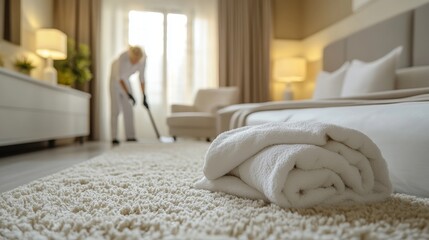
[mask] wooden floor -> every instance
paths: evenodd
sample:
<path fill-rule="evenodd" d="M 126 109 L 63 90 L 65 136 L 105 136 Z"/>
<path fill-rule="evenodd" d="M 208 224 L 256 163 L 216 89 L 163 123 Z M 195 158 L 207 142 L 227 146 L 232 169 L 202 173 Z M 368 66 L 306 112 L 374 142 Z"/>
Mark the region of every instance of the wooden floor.
<path fill-rule="evenodd" d="M 85 144 L 81 145 L 76 144 L 67 146 L 58 147 L 36 151 L 19 154 L 15 154 L 10 156 L 0 158 L 0 193 L 8 191 L 21 185 L 26 184 L 32 181 L 59 171 L 86 160 L 90 159 L 107 151 L 111 148 L 111 144 L 106 142 L 86 142 Z"/>

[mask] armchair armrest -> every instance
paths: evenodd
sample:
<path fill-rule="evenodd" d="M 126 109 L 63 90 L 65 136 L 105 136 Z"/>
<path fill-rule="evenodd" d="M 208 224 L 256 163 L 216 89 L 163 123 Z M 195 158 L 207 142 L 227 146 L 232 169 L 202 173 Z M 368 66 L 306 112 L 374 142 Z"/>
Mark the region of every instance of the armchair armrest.
<path fill-rule="evenodd" d="M 223 132 L 231 129 L 230 124 L 232 118 L 235 112 L 242 110 L 243 110 L 258 106 L 261 103 L 249 103 L 245 104 L 240 104 L 230 105 L 225 107 L 218 110 L 216 114 L 216 118 L 217 134 L 219 134 Z"/>
<path fill-rule="evenodd" d="M 194 106 L 188 105 L 174 104 L 172 105 L 171 106 L 171 111 L 172 113 L 177 112 L 195 112 L 196 110 Z"/>
<path fill-rule="evenodd" d="M 211 112 L 213 115 L 217 114 L 218 111 L 223 108 L 227 107 L 227 105 L 220 105 L 213 107 L 211 111 Z"/>
<path fill-rule="evenodd" d="M 220 106 L 216 106 L 215 110 L 216 112 L 221 109 L 227 107 L 231 105 L 218 105 Z"/>

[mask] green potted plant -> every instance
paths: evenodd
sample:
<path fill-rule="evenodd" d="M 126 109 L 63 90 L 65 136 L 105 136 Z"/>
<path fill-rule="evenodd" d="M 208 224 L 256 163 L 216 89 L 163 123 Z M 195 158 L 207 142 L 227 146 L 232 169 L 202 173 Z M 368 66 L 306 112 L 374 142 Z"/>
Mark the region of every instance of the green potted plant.
<path fill-rule="evenodd" d="M 79 44 L 77 47 L 74 40 L 69 38 L 67 42 L 67 59 L 63 60 L 58 60 L 54 62 L 54 65 L 57 70 L 58 74 L 58 83 L 71 86 L 75 84 L 81 85 L 92 79 L 92 74 L 90 68 L 91 62 L 90 57 L 90 53 L 88 45 L 84 44 Z"/>
<path fill-rule="evenodd" d="M 36 67 L 33 63 L 29 58 L 25 56 L 21 56 L 21 57 L 16 58 L 14 62 L 13 63 L 14 67 L 17 71 L 27 75 L 30 75 L 31 71 Z"/>

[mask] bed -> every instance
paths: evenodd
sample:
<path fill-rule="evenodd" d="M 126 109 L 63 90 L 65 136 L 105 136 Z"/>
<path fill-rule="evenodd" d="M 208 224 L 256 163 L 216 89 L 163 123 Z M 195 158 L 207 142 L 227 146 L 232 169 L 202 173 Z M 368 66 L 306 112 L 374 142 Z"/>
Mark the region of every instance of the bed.
<path fill-rule="evenodd" d="M 323 71 L 334 72 L 341 68 L 345 62 L 356 60 L 367 62 L 377 61 L 398 46 L 402 46 L 402 52 L 398 57 L 396 64 L 394 86 L 392 90 L 368 92 L 363 94 L 289 102 L 271 102 L 256 104 L 246 104 L 230 106 L 219 111 L 218 128 L 220 132 L 230 129 L 248 125 L 254 125 L 276 121 L 285 121 L 292 122 L 308 120 L 325 122 L 359 130 L 371 138 L 379 147 L 388 164 L 390 176 L 395 192 L 404 193 L 422 197 L 429 197 L 429 66 L 429 28 L 427 24 L 429 20 L 429 3 L 416 9 L 406 12 L 325 46 L 323 58 Z"/>

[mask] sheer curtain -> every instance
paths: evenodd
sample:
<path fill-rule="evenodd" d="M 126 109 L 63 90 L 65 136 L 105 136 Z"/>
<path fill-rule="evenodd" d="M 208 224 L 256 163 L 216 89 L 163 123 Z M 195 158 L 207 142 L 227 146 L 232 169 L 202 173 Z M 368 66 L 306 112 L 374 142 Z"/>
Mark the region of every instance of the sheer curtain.
<path fill-rule="evenodd" d="M 109 86 L 110 64 L 120 53 L 126 50 L 129 44 L 143 45 L 148 56 L 145 76 L 146 80 L 146 92 L 150 106 L 161 135 L 166 135 L 168 131 L 165 121 L 171 103 L 190 103 L 196 91 L 200 88 L 218 87 L 218 56 L 217 13 L 217 0 L 125 0 L 121 1 L 113 0 L 103 0 L 102 7 L 101 46 L 99 68 L 99 74 L 101 81 L 100 127 L 102 140 L 110 140 L 110 103 Z M 137 103 L 134 110 L 137 139 L 146 137 L 151 138 L 155 136 L 146 111 L 141 104 L 142 95 L 137 80 L 132 78 L 131 83 Z M 123 124 L 120 118 L 119 125 L 119 135 L 123 137 Z M 149 18 L 149 24 L 145 23 L 145 18 Z M 130 19 L 136 23 L 130 25 Z M 186 29 L 186 37 L 182 35 Z"/>

